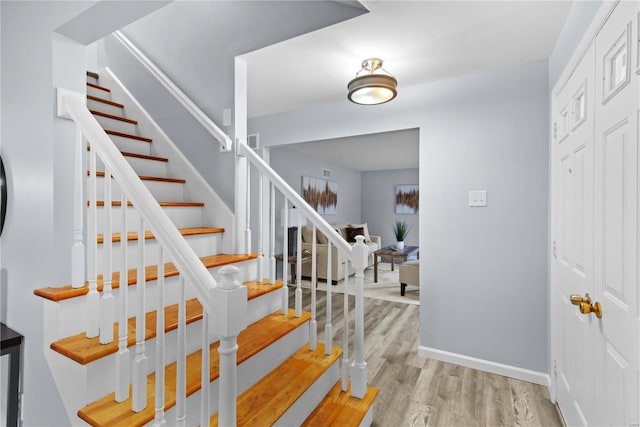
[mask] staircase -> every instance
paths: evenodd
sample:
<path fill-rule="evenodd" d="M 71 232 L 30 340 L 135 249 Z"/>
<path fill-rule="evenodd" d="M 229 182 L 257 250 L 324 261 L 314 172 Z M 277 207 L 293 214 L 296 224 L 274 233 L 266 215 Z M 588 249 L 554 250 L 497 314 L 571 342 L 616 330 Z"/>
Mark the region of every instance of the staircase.
<path fill-rule="evenodd" d="M 148 424 L 199 425 L 220 425 L 285 426 L 371 425 L 376 390 L 365 385 L 360 397 L 352 397 L 348 385 L 348 354 L 331 343 L 331 323 L 326 324 L 329 337 L 325 344 L 316 343 L 315 306 L 310 313 L 301 311 L 301 287 L 297 284 L 295 309 L 288 309 L 288 281 L 275 281 L 274 247 L 272 242 L 270 279 L 263 278 L 263 248 L 256 253 L 232 254 L 235 219 L 168 138 L 110 72 L 87 73 L 86 107 L 120 153 L 110 159 L 108 150 L 90 146 L 98 128 L 85 127 L 88 143 L 80 147 L 90 160 L 81 163 L 88 201 L 81 200 L 87 219 L 86 241 L 75 240 L 86 254 L 86 282 L 36 289 L 34 293 L 44 301 L 46 357 L 73 425 L 144 425 Z M 153 220 L 132 197 L 139 190 L 131 190 L 116 156 L 126 160 L 172 224 Z M 201 277 L 187 262 L 192 251 L 206 269 L 208 286 L 194 285 L 193 277 Z M 165 234 L 189 245 L 178 252 L 165 242 Z M 366 374 L 362 362 L 354 361 L 355 370 Z M 275 204 L 270 200 L 272 230 Z M 364 351 L 356 344 L 356 358 Z M 349 344 L 347 328 L 343 347 Z M 78 125 L 80 112 L 73 118 Z"/>

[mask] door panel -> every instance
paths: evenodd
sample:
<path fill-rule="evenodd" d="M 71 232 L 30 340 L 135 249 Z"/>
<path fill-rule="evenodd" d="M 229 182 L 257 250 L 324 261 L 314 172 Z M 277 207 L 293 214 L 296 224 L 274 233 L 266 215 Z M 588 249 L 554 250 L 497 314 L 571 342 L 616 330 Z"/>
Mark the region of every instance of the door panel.
<path fill-rule="evenodd" d="M 554 236 L 556 247 L 553 270 L 555 287 L 554 304 L 557 311 L 558 331 L 568 331 L 554 334 L 556 347 L 559 351 L 557 358 L 557 400 L 563 409 L 563 415 L 568 425 L 588 425 L 593 409 L 588 402 L 593 402 L 593 377 L 583 374 L 588 366 L 593 364 L 593 344 L 590 338 L 591 326 L 588 318 L 580 314 L 576 307 L 570 303 L 570 295 L 575 293 L 584 294 L 593 292 L 592 244 L 593 240 L 592 226 L 593 180 L 593 107 L 587 102 L 594 97 L 594 48 L 587 52 L 572 79 L 553 102 L 559 107 L 555 116 L 560 132 L 553 149 L 554 193 L 553 211 L 556 218 Z"/>
<path fill-rule="evenodd" d="M 594 341 L 596 348 L 596 364 L 592 372 L 600 381 L 595 385 L 598 392 L 598 423 L 604 425 L 628 426 L 640 423 L 638 380 L 638 341 L 640 337 L 638 323 L 638 192 L 639 188 L 638 115 L 640 92 L 637 73 L 632 72 L 636 63 L 638 36 L 637 32 L 638 2 L 621 1 L 617 6 L 595 39 L 596 55 L 596 81 L 601 82 L 601 92 L 596 103 L 595 139 L 594 260 L 595 300 L 601 301 L 603 316 L 594 332 Z"/>

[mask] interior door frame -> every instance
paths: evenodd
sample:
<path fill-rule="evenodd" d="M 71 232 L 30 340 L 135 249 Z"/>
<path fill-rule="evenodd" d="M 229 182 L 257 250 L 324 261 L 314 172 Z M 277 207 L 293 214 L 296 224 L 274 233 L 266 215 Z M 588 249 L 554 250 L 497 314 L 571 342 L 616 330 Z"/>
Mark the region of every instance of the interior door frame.
<path fill-rule="evenodd" d="M 559 219 L 557 214 L 559 210 L 558 203 L 558 177 L 554 167 L 556 138 L 555 131 L 557 127 L 553 101 L 562 91 L 568 83 L 599 32 L 620 0 L 613 2 L 603 2 L 593 18 L 588 28 L 577 47 L 572 54 L 561 75 L 550 94 L 550 118 L 549 153 L 549 198 L 550 204 L 549 208 L 548 263 L 549 287 L 548 298 L 549 308 L 550 348 L 549 361 L 550 377 L 549 394 L 552 402 L 557 403 L 557 385 L 558 381 L 556 365 L 560 349 L 558 348 L 561 336 L 560 308 L 555 297 L 559 289 L 556 274 L 554 270 L 556 237 L 557 236 Z"/>

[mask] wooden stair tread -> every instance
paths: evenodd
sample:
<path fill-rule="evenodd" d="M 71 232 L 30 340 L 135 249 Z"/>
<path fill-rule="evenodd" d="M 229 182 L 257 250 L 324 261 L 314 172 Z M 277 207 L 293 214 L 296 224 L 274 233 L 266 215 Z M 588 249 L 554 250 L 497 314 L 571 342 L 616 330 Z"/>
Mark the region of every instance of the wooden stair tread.
<path fill-rule="evenodd" d="M 201 202 L 171 202 L 165 201 L 167 202 L 157 202 L 162 207 L 204 207 L 205 204 Z M 104 206 L 104 200 L 96 200 L 96 206 Z M 112 206 L 121 206 L 121 201 L 112 201 Z M 128 208 L 133 206 L 132 202 L 127 202 Z M 87 206 L 89 206 L 90 202 L 87 202 Z"/>
<path fill-rule="evenodd" d="M 316 350 L 311 351 L 308 343 L 304 346 L 283 363 L 270 372 L 239 396 L 237 400 L 237 426 L 269 426 L 274 424 L 304 393 L 342 354 L 342 349 L 334 347 L 330 355 L 324 355 L 324 344 L 318 343 Z M 210 426 L 218 426 L 218 414 L 216 413 L 210 418 Z"/>
<path fill-rule="evenodd" d="M 107 134 L 136 140 L 150 143 L 153 142 L 151 138 L 144 137 L 137 135 L 113 130 L 105 129 L 104 129 Z"/>
<path fill-rule="evenodd" d="M 47 287 L 34 290 L 35 295 L 54 301 L 59 301 L 88 294 L 88 282 L 82 287 L 78 288 L 74 288 L 70 285 L 55 287 Z M 253 253 L 249 255 L 241 254 L 219 254 L 199 257 L 207 269 L 212 268 L 257 258 L 257 254 Z M 157 280 L 157 265 L 145 266 L 145 273 L 146 281 L 150 281 Z M 180 274 L 172 263 L 165 263 L 165 277 L 172 277 Z M 137 282 L 137 268 L 128 269 L 127 285 L 135 285 Z M 112 276 L 112 288 L 117 289 L 120 285 L 120 272 L 114 272 Z M 97 279 L 97 283 L 98 291 L 101 292 L 103 288 L 103 278 L 100 274 Z"/>
<path fill-rule="evenodd" d="M 184 236 L 189 236 L 209 234 L 215 234 L 224 232 L 226 230 L 224 228 L 202 227 L 193 227 L 191 228 L 179 228 L 178 231 Z M 138 232 L 127 232 L 127 241 L 134 241 L 138 240 Z M 112 242 L 116 243 L 121 241 L 121 233 L 112 233 Z M 155 237 L 151 231 L 145 231 L 145 240 L 154 239 Z M 104 234 L 97 234 L 97 240 L 98 244 L 104 243 Z"/>
<path fill-rule="evenodd" d="M 96 110 L 90 110 L 92 109 L 88 110 L 94 115 L 96 115 L 128 123 L 132 124 L 137 125 L 138 121 L 137 120 L 104 112 Z"/>
<path fill-rule="evenodd" d="M 99 79 L 99 77 L 98 73 L 90 71 L 86 71 L 86 75 L 89 77 L 96 78 L 94 79 Z"/>
<path fill-rule="evenodd" d="M 170 178 L 159 177 L 149 176 L 138 175 L 141 180 L 153 181 L 158 182 L 177 183 L 182 184 L 186 183 L 186 180 L 182 179 Z M 99 177 L 103 177 L 105 176 L 105 172 L 103 171 L 96 171 L 96 176 Z M 87 175 L 90 175 L 90 171 L 87 171 Z"/>
<path fill-rule="evenodd" d="M 119 108 L 124 108 L 124 104 L 98 97 L 90 95 L 87 95 L 87 99 L 90 100 L 102 103 L 113 106 Z"/>
<path fill-rule="evenodd" d="M 341 383 L 339 380 L 332 389 L 309 416 L 301 426 L 306 427 L 343 426 L 359 426 L 364 419 L 367 413 L 371 407 L 378 393 L 378 389 L 372 387 L 368 387 L 363 400 L 350 396 L 350 384 L 346 392 L 341 392 Z"/>
<path fill-rule="evenodd" d="M 58 340 L 50 345 L 51 349 L 83 365 L 118 352 L 119 325 L 117 321 L 114 325 L 114 341 L 107 344 L 100 344 L 100 337 L 87 338 L 85 332 Z M 203 311 L 198 299 L 194 298 L 186 301 L 186 325 L 201 320 Z M 165 333 L 177 329 L 178 323 L 178 304 L 165 307 Z M 146 312 L 145 337 L 147 341 L 156 337 L 156 327 L 157 311 Z M 266 286 L 251 281 L 244 284 L 248 289 L 248 300 L 251 300 L 267 292 L 262 292 Z M 136 318 L 132 317 L 128 319 L 127 340 L 127 348 L 136 344 Z M 268 284 L 268 292 L 272 292 L 282 287 L 282 282 L 278 281 L 273 284 Z"/>
<path fill-rule="evenodd" d="M 110 93 L 111 91 L 111 90 L 105 87 L 103 87 L 99 85 L 87 82 L 86 84 L 89 88 L 90 87 Z"/>
<path fill-rule="evenodd" d="M 131 410 L 131 401 L 115 402 L 115 392 L 78 410 L 78 416 L 91 425 L 109 426 L 116 425 L 141 426 L 153 420 L 154 416 L 155 386 L 155 373 L 147 376 L 147 407 L 137 414 Z M 241 332 L 238 336 L 238 343 L 237 364 L 241 363 L 298 327 L 310 320 L 310 313 L 304 312 L 300 318 L 295 318 L 295 310 L 290 310 L 285 317 L 278 311 L 257 321 Z M 201 351 L 199 350 L 187 356 L 186 365 L 188 366 L 186 384 L 187 396 L 197 392 L 201 386 Z M 176 405 L 176 362 L 165 366 L 165 411 Z M 209 346 L 210 356 L 210 381 L 216 380 L 219 374 L 219 357 L 218 348 L 219 342 L 214 342 Z"/>
<path fill-rule="evenodd" d="M 122 151 L 121 154 L 126 157 L 130 157 L 144 159 L 154 161 L 164 162 L 168 162 L 170 160 L 167 158 L 154 156 L 135 153 L 127 152 Z"/>

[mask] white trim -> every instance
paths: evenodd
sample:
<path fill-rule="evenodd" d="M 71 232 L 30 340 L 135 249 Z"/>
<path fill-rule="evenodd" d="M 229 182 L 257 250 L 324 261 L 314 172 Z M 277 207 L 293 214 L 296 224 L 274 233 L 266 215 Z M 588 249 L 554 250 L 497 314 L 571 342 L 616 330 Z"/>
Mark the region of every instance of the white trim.
<path fill-rule="evenodd" d="M 128 49 L 131 53 L 183 106 L 186 110 L 190 112 L 199 123 L 210 133 L 214 136 L 221 146 L 221 151 L 231 151 L 232 143 L 231 138 L 222 131 L 193 101 L 166 76 L 157 66 L 134 45 L 121 31 L 116 31 L 112 34 L 124 47 Z"/>
<path fill-rule="evenodd" d="M 530 370 L 508 365 L 472 357 L 431 348 L 419 345 L 418 352 L 420 356 L 455 364 L 462 366 L 487 372 L 504 376 L 545 386 L 550 389 L 551 379 L 549 374 Z"/>

